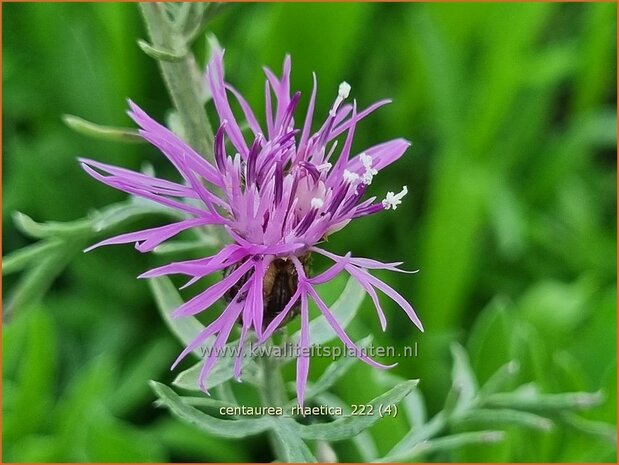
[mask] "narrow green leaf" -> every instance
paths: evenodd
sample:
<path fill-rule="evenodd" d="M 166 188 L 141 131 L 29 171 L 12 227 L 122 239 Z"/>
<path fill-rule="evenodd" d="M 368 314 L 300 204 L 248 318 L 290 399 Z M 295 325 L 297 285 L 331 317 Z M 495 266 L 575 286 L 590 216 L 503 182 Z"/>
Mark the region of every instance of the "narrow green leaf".
<path fill-rule="evenodd" d="M 182 60 L 186 57 L 187 53 L 186 49 L 181 51 L 166 49 L 162 47 L 155 47 L 143 40 L 139 39 L 137 42 L 142 51 L 146 54 L 152 58 L 163 61 L 172 62 L 178 62 Z"/>
<path fill-rule="evenodd" d="M 351 438 L 370 427 L 382 418 L 380 410 L 386 406 L 397 404 L 411 392 L 418 385 L 418 380 L 411 380 L 400 384 L 387 392 L 369 402 L 372 407 L 372 414 L 360 416 L 354 415 L 340 418 L 329 423 L 316 424 L 305 426 L 297 424 L 296 428 L 299 435 L 306 439 L 312 439 L 333 441 L 337 441 Z"/>
<path fill-rule="evenodd" d="M 234 370 L 234 357 L 230 356 L 222 356 L 214 367 L 205 381 L 206 388 L 209 389 L 220 385 L 232 379 Z M 173 382 L 173 386 L 192 391 L 199 391 L 199 374 L 202 368 L 203 362 L 198 363 L 180 373 Z M 258 366 L 255 361 L 248 357 L 244 357 L 242 362 L 243 372 L 243 381 L 251 381 L 257 376 L 258 370 Z M 232 350 L 237 346 L 234 342 L 228 345 L 228 349 Z"/>
<path fill-rule="evenodd" d="M 218 410 L 222 407 L 237 407 L 238 405 L 224 400 L 216 399 L 205 395 L 203 396 L 180 396 L 181 401 L 189 405 L 196 407 L 200 407 L 208 409 L 216 409 Z M 156 406 L 163 406 L 166 404 L 161 400 L 157 400 L 155 403 Z"/>
<path fill-rule="evenodd" d="M 374 439 L 368 430 L 361 432 L 350 440 L 352 441 L 358 451 L 363 462 L 370 462 L 374 460 L 378 457 L 378 449 Z M 350 405 L 338 397 L 333 394 L 325 392 L 315 397 L 318 404 L 341 408 L 345 415 L 349 415 L 351 411 Z M 409 396 L 416 391 L 414 389 Z"/>
<path fill-rule="evenodd" d="M 445 414 L 445 410 L 437 414 L 429 421 L 425 423 L 422 427 L 411 430 L 391 449 L 387 455 L 388 458 L 399 454 L 411 449 L 437 435 L 447 426 L 447 417 Z"/>
<path fill-rule="evenodd" d="M 452 379 L 452 393 L 457 399 L 454 406 L 455 411 L 459 411 L 465 408 L 471 404 L 477 393 L 478 388 L 476 379 L 469 362 L 468 356 L 463 347 L 458 344 L 454 343 L 451 348 L 453 358 Z"/>
<path fill-rule="evenodd" d="M 62 241 L 50 240 L 48 241 L 41 241 L 27 246 L 17 250 L 7 255 L 2 258 L 2 274 L 6 275 L 20 271 L 32 263 L 42 260 L 62 246 Z"/>
<path fill-rule="evenodd" d="M 499 392 L 503 389 L 508 386 L 510 382 L 514 380 L 519 371 L 519 364 L 516 360 L 512 360 L 504 365 L 495 372 L 481 388 L 478 396 L 483 399 L 487 396 Z"/>
<path fill-rule="evenodd" d="M 191 425 L 207 433 L 218 437 L 231 438 L 242 438 L 263 432 L 269 428 L 272 424 L 269 418 L 263 418 L 236 420 L 224 420 L 206 414 L 183 402 L 181 397 L 168 387 L 154 381 L 150 381 L 151 386 L 159 398 L 170 411 L 174 415 L 182 421 Z"/>
<path fill-rule="evenodd" d="M 81 134 L 87 136 L 97 139 L 119 142 L 141 143 L 145 142 L 136 129 L 106 126 L 93 123 L 76 116 L 67 114 L 62 116 L 62 120 L 68 127 Z"/>
<path fill-rule="evenodd" d="M 427 420 L 427 415 L 424 397 L 419 389 L 414 389 L 407 397 L 403 399 L 402 404 L 404 410 L 411 429 L 415 429 L 421 427 Z M 387 372 L 388 371 L 375 370 L 373 374 L 378 383 L 385 389 L 390 388 L 406 380 L 403 377 Z"/>
<path fill-rule="evenodd" d="M 358 311 L 363 300 L 365 293 L 363 289 L 356 280 L 351 277 L 348 281 L 345 288 L 340 296 L 330 309 L 336 319 L 342 328 L 346 328 Z M 334 339 L 335 334 L 324 316 L 321 315 L 310 322 L 311 344 L 321 345 Z M 291 341 L 295 343 L 300 340 L 300 331 L 298 331 L 291 336 Z"/>
<path fill-rule="evenodd" d="M 214 247 L 220 243 L 216 237 L 204 235 L 200 240 L 190 241 L 169 241 L 158 246 L 152 251 L 156 254 L 166 254 L 199 250 L 208 247 Z"/>
<path fill-rule="evenodd" d="M 153 214 L 165 214 L 179 219 L 183 218 L 175 210 L 144 199 L 132 198 L 130 200 L 113 204 L 95 212 L 90 215 L 90 221 L 92 221 L 92 228 L 95 232 L 99 232 L 119 226 L 130 220 Z"/>
<path fill-rule="evenodd" d="M 295 433 L 295 427 L 297 423 L 290 419 L 286 418 L 272 418 L 271 421 L 273 429 L 273 435 L 277 442 L 278 446 L 277 448 L 281 459 L 288 463 L 304 463 L 317 461 L 301 437 Z"/>
<path fill-rule="evenodd" d="M 570 426 L 584 433 L 597 436 L 616 446 L 617 442 L 617 430 L 615 425 L 606 422 L 590 420 L 572 412 L 565 412 L 561 415 L 561 419 Z"/>
<path fill-rule="evenodd" d="M 167 276 L 155 277 L 149 280 L 149 285 L 156 302 L 161 315 L 168 326 L 175 336 L 180 340 L 183 345 L 187 345 L 197 337 L 204 327 L 195 317 L 185 317 L 176 319 L 172 319 L 171 312 L 183 304 L 183 300 L 171 281 Z M 194 352 L 198 357 L 202 356 L 198 348 Z"/>
<path fill-rule="evenodd" d="M 576 409 L 582 410 L 590 408 L 600 404 L 603 400 L 603 396 L 601 392 L 573 392 L 553 394 L 543 394 L 531 389 L 520 389 L 510 393 L 500 393 L 491 395 L 484 400 L 484 406 L 498 408 L 506 408 L 539 411 L 553 410 Z"/>
<path fill-rule="evenodd" d="M 553 422 L 548 419 L 532 413 L 509 409 L 472 409 L 456 415 L 451 420 L 452 424 L 464 425 L 471 424 L 506 425 L 515 425 L 539 430 L 548 431 L 553 428 Z"/>
<path fill-rule="evenodd" d="M 401 452 L 397 454 L 390 454 L 376 461 L 378 462 L 406 462 L 421 461 L 428 454 L 444 451 L 457 450 L 465 446 L 473 444 L 484 444 L 502 441 L 505 437 L 505 433 L 501 431 L 489 431 L 471 432 L 456 434 L 436 439 L 429 440 L 422 443 L 418 444 L 409 450 Z"/>
<path fill-rule="evenodd" d="M 82 219 L 70 222 L 52 222 L 40 223 L 35 221 L 26 214 L 19 212 L 14 212 L 13 217 L 16 226 L 25 234 L 33 238 L 45 238 L 50 236 L 75 235 L 84 234 L 91 231 L 91 223 L 89 219 Z"/>

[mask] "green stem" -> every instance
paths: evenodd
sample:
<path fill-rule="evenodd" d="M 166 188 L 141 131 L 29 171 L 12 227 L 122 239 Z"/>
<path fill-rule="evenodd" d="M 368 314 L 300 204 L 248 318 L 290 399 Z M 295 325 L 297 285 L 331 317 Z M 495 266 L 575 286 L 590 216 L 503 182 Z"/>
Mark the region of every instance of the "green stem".
<path fill-rule="evenodd" d="M 200 77 L 194 56 L 181 32 L 177 31 L 165 12 L 165 5 L 160 2 L 141 2 L 140 7 L 150 39 L 154 47 L 168 51 L 175 55 L 181 56 L 178 61 L 157 60 L 167 88 L 184 130 L 187 143 L 208 159 L 213 160 L 212 146 L 213 142 L 213 132 L 201 102 Z"/>
<path fill-rule="evenodd" d="M 286 405 L 287 401 L 285 386 L 281 373 L 278 359 L 266 355 L 260 358 L 261 372 L 261 381 L 259 391 L 261 400 L 263 406 L 282 406 Z M 285 456 L 283 446 L 274 431 L 269 430 L 268 436 L 276 461 L 285 462 Z"/>

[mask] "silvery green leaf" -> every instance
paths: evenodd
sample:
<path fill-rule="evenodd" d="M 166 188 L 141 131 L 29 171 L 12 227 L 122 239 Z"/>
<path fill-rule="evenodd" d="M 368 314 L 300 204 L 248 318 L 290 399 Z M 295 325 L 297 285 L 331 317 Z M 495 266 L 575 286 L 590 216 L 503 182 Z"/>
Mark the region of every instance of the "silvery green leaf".
<path fill-rule="evenodd" d="M 171 281 L 166 275 L 160 277 L 152 278 L 148 280 L 152 292 L 161 315 L 168 326 L 183 345 L 187 345 L 197 337 L 204 327 L 195 317 L 186 317 L 174 319 L 170 316 L 172 311 L 182 305 L 183 301 L 177 290 Z M 194 353 L 199 357 L 203 356 L 198 349 Z"/>
<path fill-rule="evenodd" d="M 454 343 L 451 348 L 453 358 L 452 379 L 452 389 L 448 398 L 448 405 L 452 399 L 456 399 L 454 405 L 452 406 L 455 411 L 460 411 L 468 407 L 473 401 L 477 393 L 478 388 L 476 379 L 469 362 L 468 356 L 463 347 L 458 344 Z M 446 409 L 450 410 L 449 405 Z"/>
<path fill-rule="evenodd" d="M 215 436 L 229 438 L 242 438 L 263 432 L 271 426 L 269 419 L 264 417 L 248 419 L 234 420 L 224 420 L 209 415 L 183 402 L 182 398 L 176 394 L 173 390 L 163 384 L 152 381 L 150 383 L 152 388 L 163 404 L 169 409 L 171 413 L 182 421 L 207 433 Z"/>
<path fill-rule="evenodd" d="M 330 308 L 331 312 L 342 328 L 345 329 L 356 314 L 364 298 L 365 292 L 361 286 L 352 276 L 348 281 L 342 293 L 335 303 Z M 332 340 L 336 337 L 331 327 L 324 316 L 321 315 L 310 322 L 310 332 L 312 344 L 321 345 Z M 299 341 L 300 337 L 300 331 L 297 332 L 291 336 L 291 340 L 295 343 Z"/>
<path fill-rule="evenodd" d="M 98 232 L 118 226 L 128 220 L 152 214 L 163 214 L 172 216 L 176 218 L 183 218 L 173 209 L 158 204 L 152 201 L 135 197 L 131 197 L 128 201 L 113 204 L 91 214 L 89 219 L 92 223 L 92 229 L 96 232 Z"/>
<path fill-rule="evenodd" d="M 402 406 L 407 418 L 408 422 L 412 429 L 418 428 L 426 422 L 426 411 L 425 402 L 422 394 L 419 389 L 414 389 L 407 397 L 402 400 Z M 388 372 L 386 371 L 376 370 L 372 372 L 375 379 L 383 388 L 390 388 L 406 380 L 402 377 Z"/>
<path fill-rule="evenodd" d="M 425 423 L 422 427 L 411 430 L 390 450 L 383 460 L 384 461 L 390 461 L 389 459 L 400 455 L 400 454 L 410 450 L 420 444 L 427 441 L 441 432 L 447 426 L 447 418 L 444 410 L 434 416 L 431 420 Z"/>
<path fill-rule="evenodd" d="M 366 415 L 351 415 L 339 418 L 329 423 L 315 424 L 305 426 L 297 424 L 297 430 L 299 435 L 306 439 L 312 439 L 333 441 L 337 441 L 353 437 L 375 424 L 381 417 L 379 410 L 385 406 L 397 404 L 404 398 L 414 389 L 418 382 L 417 380 L 411 380 L 400 384 L 369 402 L 372 407 L 372 414 Z"/>
<path fill-rule="evenodd" d="M 160 47 L 156 47 L 143 40 L 139 39 L 137 42 L 142 51 L 149 56 L 157 60 L 172 62 L 177 62 L 183 60 L 187 53 L 187 49 L 177 50 L 173 50 L 167 49 Z"/>
<path fill-rule="evenodd" d="M 456 434 L 440 438 L 428 440 L 417 444 L 410 449 L 393 454 L 390 453 L 376 462 L 406 462 L 421 461 L 428 454 L 443 451 L 456 450 L 468 445 L 490 443 L 498 442 L 504 439 L 505 433 L 501 431 L 491 431 L 468 432 Z"/>
<path fill-rule="evenodd" d="M 221 356 L 205 381 L 206 389 L 210 389 L 228 381 L 233 378 L 234 365 L 235 357 L 229 356 Z M 180 373 L 173 382 L 174 386 L 180 388 L 193 391 L 200 391 L 198 379 L 203 363 L 199 362 L 188 369 Z M 244 357 L 242 362 L 243 372 L 242 380 L 247 381 L 251 381 L 256 378 L 258 371 L 258 367 L 254 360 L 248 357 Z M 233 343 L 226 346 L 231 350 L 237 343 Z"/>
<path fill-rule="evenodd" d="M 39 262 L 62 246 L 63 245 L 62 241 L 54 240 L 47 241 L 41 241 L 21 248 L 7 255 L 2 258 L 2 274 L 7 275 L 21 270 L 33 262 Z"/>
<path fill-rule="evenodd" d="M 295 426 L 299 424 L 288 418 L 271 417 L 272 433 L 277 442 L 278 456 L 289 463 L 304 463 L 317 461 L 301 437 L 295 431 Z"/>
<path fill-rule="evenodd" d="M 93 138 L 117 142 L 144 143 L 144 139 L 140 136 L 137 130 L 129 128 L 114 127 L 96 124 L 79 117 L 67 114 L 62 116 L 63 122 L 70 128 L 76 132 Z"/>
<path fill-rule="evenodd" d="M 223 400 L 210 397 L 206 395 L 200 396 L 179 396 L 182 402 L 191 406 L 195 407 L 199 407 L 207 409 L 214 409 L 218 410 L 223 407 L 235 407 L 238 405 Z M 156 406 L 163 406 L 165 405 L 163 401 L 159 399 L 155 402 Z"/>
<path fill-rule="evenodd" d="M 483 398 L 489 395 L 499 392 L 507 386 L 515 377 L 519 371 L 519 364 L 516 360 L 512 360 L 501 367 L 496 371 L 480 389 L 479 396 Z"/>
<path fill-rule="evenodd" d="M 91 231 L 91 224 L 89 219 L 83 219 L 70 222 L 52 222 L 40 223 L 35 221 L 26 214 L 19 212 L 14 212 L 13 217 L 16 226 L 25 234 L 33 238 L 45 238 L 50 236 L 69 235 L 83 234 Z"/>
<path fill-rule="evenodd" d="M 165 254 L 183 252 L 193 251 L 207 247 L 214 247 L 220 243 L 218 239 L 212 236 L 203 235 L 200 240 L 188 241 L 169 241 L 158 246 L 153 251 L 155 254 Z"/>
<path fill-rule="evenodd" d="M 378 450 L 375 442 L 370 432 L 366 430 L 351 439 L 358 451 L 363 462 L 370 462 L 378 457 Z M 348 415 L 351 411 L 350 406 L 341 399 L 333 394 L 325 392 L 315 397 L 318 404 L 341 408 L 344 414 Z M 415 391 L 414 389 L 411 394 Z"/>
<path fill-rule="evenodd" d="M 587 434 L 595 435 L 616 446 L 617 440 L 617 433 L 616 426 L 612 424 L 600 421 L 591 420 L 580 416 L 572 412 L 565 412 L 561 415 L 561 419 L 567 424 L 574 428 Z"/>
<path fill-rule="evenodd" d="M 488 396 L 484 401 L 485 407 L 518 409 L 536 411 L 548 411 L 568 409 L 587 409 L 600 404 L 603 400 L 603 396 L 601 392 L 573 392 L 553 394 L 543 394 L 531 389 L 520 389 L 513 392 L 507 393 L 499 393 Z"/>
<path fill-rule="evenodd" d="M 551 420 L 529 412 L 510 409 L 471 409 L 455 415 L 451 420 L 452 424 L 464 425 L 472 423 L 476 425 L 480 423 L 490 425 L 515 425 L 545 431 L 552 429 L 553 423 Z"/>

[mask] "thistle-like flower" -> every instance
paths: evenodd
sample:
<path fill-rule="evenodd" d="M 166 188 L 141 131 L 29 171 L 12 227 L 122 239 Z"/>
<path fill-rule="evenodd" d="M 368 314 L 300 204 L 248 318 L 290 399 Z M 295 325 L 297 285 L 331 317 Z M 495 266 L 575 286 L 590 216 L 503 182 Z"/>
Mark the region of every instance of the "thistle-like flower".
<path fill-rule="evenodd" d="M 202 388 L 235 324 L 242 325 L 235 368 L 235 378 L 240 378 L 242 349 L 250 330 L 255 333 L 259 342 L 264 342 L 291 317 L 301 313 L 301 333 L 297 363 L 297 402 L 302 405 L 308 376 L 310 343 L 308 304 L 311 298 L 344 344 L 366 363 L 381 368 L 389 368 L 366 356 L 348 336 L 314 288 L 344 272 L 357 280 L 373 301 L 383 330 L 387 323 L 375 289 L 380 290 L 397 303 L 421 331 L 422 325 L 409 303 L 390 286 L 370 274 L 368 270 L 381 269 L 396 271 L 401 263 L 383 263 L 370 259 L 335 255 L 318 246 L 326 237 L 343 228 L 352 220 L 398 206 L 407 191 L 406 185 L 399 194 L 388 192 L 384 200 L 376 202 L 376 198 L 363 199 L 367 187 L 380 170 L 401 157 L 410 144 L 407 140 L 396 139 L 376 145 L 355 156 L 350 152 L 357 123 L 390 100 L 382 100 L 359 112 L 355 103 L 344 104 L 352 87 L 344 81 L 339 87 L 338 94 L 323 124 L 317 132 L 311 133 L 316 95 L 316 76 L 303 127 L 296 130 L 293 118 L 301 93 L 290 94 L 290 57 L 285 58 L 281 80 L 265 68 L 266 132 L 260 125 L 250 106 L 237 90 L 223 80 L 223 51 L 216 51 L 206 70 L 206 82 L 221 121 L 214 140 L 215 164 L 210 163 L 169 130 L 152 119 L 131 101 L 129 115 L 140 127 L 141 136 L 160 150 L 181 174 L 184 182 L 178 183 L 85 159 L 80 160 L 84 169 L 97 180 L 122 191 L 186 213 L 187 219 L 172 224 L 121 235 L 103 241 L 86 250 L 104 245 L 134 243 L 140 252 L 149 252 L 161 243 L 185 230 L 208 225 L 222 225 L 232 241 L 213 256 L 168 264 L 140 275 L 145 278 L 181 273 L 190 277 L 189 285 L 210 274 L 223 271 L 223 279 L 176 309 L 172 317 L 185 317 L 203 312 L 221 298 L 228 300 L 225 310 L 182 351 L 172 368 L 191 352 L 214 338 L 199 377 Z M 315 276 L 309 275 L 308 258 L 313 252 L 322 255 L 334 262 L 327 270 Z M 228 101 L 229 94 L 237 100 L 251 132 L 251 144 L 242 132 Z M 338 151 L 336 138 L 341 135 L 344 142 Z M 233 150 L 229 154 L 226 139 Z"/>

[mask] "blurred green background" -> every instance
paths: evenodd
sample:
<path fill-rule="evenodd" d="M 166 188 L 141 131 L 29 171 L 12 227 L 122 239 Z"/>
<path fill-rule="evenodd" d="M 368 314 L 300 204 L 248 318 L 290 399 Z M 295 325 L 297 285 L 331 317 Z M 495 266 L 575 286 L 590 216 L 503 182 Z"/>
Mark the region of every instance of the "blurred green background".
<path fill-rule="evenodd" d="M 430 413 L 440 410 L 450 383 L 449 341 L 460 341 L 467 349 L 480 382 L 511 358 L 522 362 L 520 382 L 535 381 L 547 392 L 604 390 L 607 401 L 583 417 L 616 423 L 616 5 L 611 3 L 561 4 L 280 4 L 232 4 L 210 26 L 226 51 L 227 77 L 256 108 L 263 108 L 263 63 L 278 71 L 287 51 L 293 58 L 293 87 L 309 96 L 312 70 L 319 79 L 317 114 L 325 115 L 341 80 L 348 80 L 361 107 L 387 96 L 395 101 L 359 126 L 355 142 L 357 150 L 400 135 L 414 141 L 407 155 L 376 178 L 370 189 L 375 196 L 408 185 L 409 193 L 400 209 L 356 222 L 329 239 L 329 250 L 390 261 L 403 260 L 408 269 L 421 269 L 417 275 L 380 275 L 414 303 L 427 332 L 420 336 L 398 308 L 384 301 L 390 324 L 383 335 L 368 301 L 351 331 L 358 337 L 373 332 L 380 344 L 400 347 L 418 342 L 419 357 L 401 360 L 394 373 L 418 379 Z M 258 437 L 241 446 L 197 433 L 154 406 L 147 380 L 171 381 L 169 366 L 181 348 L 160 319 L 146 283 L 134 277 L 166 258 L 140 255 L 130 246 L 101 249 L 87 255 L 75 252 L 56 257 L 44 266 L 3 277 L 5 311 L 13 305 L 14 315 L 3 327 L 3 461 L 271 461 L 265 438 Z M 154 61 L 138 50 L 136 39 L 147 38 L 135 4 L 10 4 L 3 4 L 3 255 L 32 243 L 13 226 L 12 213 L 22 211 L 39 221 L 79 219 L 94 209 L 124 199 L 122 194 L 92 180 L 78 167 L 77 155 L 137 169 L 148 160 L 162 176 L 172 175 L 159 153 L 145 145 L 125 145 L 88 139 L 65 128 L 59 116 L 68 112 L 102 124 L 129 126 L 125 98 L 132 98 L 158 120 L 163 120 L 170 102 Z M 435 457 L 444 461 L 616 461 L 612 443 L 561 426 L 546 434 L 509 430 L 509 440 Z M 382 392 L 371 368 L 360 363 L 337 385 L 337 393 L 348 402 L 363 402 Z M 404 421 L 388 419 L 371 430 L 381 450 L 388 450 L 406 431 Z M 359 459 L 344 447 L 337 450 L 343 462 Z M 199 57 L 204 55 L 204 40 L 195 43 Z M 313 369 L 320 370 L 328 361 L 315 360 Z"/>

